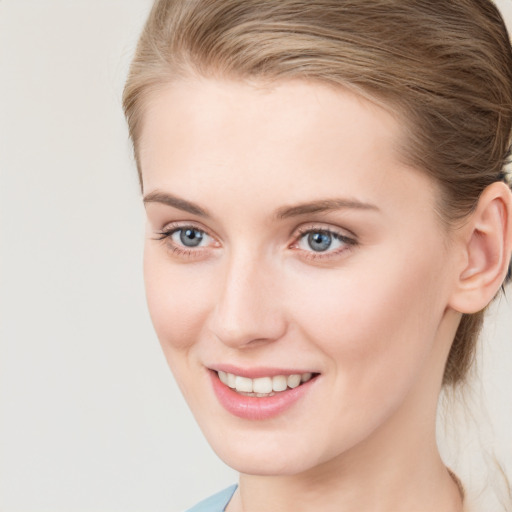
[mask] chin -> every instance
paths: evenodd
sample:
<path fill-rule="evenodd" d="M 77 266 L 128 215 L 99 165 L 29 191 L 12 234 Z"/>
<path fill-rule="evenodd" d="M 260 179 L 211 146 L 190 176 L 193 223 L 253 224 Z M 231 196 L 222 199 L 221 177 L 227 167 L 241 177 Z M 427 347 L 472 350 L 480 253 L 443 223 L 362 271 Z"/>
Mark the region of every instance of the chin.
<path fill-rule="evenodd" d="M 256 441 L 253 436 L 242 436 L 210 435 L 206 434 L 207 439 L 216 454 L 229 466 L 240 473 L 263 476 L 294 475 L 307 471 L 322 462 L 321 457 L 315 455 L 313 446 L 304 440 L 295 442 L 291 436 L 283 442 L 279 441 L 278 436 L 274 436 L 270 439 L 264 437 Z"/>
<path fill-rule="evenodd" d="M 220 458 L 229 466 L 240 473 L 244 474 L 262 476 L 288 476 L 298 474 L 306 471 L 315 465 L 310 462 L 304 461 L 294 456 L 288 457 L 284 454 L 247 454 L 244 458 L 244 454 L 236 453 L 225 453 L 217 452 Z"/>

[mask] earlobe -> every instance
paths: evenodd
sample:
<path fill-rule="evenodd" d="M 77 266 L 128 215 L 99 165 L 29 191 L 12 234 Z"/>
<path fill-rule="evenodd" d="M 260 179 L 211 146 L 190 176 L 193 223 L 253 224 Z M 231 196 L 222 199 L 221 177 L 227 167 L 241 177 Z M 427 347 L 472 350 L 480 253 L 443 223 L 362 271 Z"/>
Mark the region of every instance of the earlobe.
<path fill-rule="evenodd" d="M 505 183 L 497 182 L 487 187 L 481 196 L 477 208 L 470 216 L 469 220 L 461 230 L 462 234 L 461 242 L 464 255 L 464 265 L 460 268 L 454 292 L 451 299 L 450 306 L 458 312 L 470 314 L 475 313 L 485 308 L 497 293 L 505 278 L 509 267 L 512 249 L 512 193 Z"/>

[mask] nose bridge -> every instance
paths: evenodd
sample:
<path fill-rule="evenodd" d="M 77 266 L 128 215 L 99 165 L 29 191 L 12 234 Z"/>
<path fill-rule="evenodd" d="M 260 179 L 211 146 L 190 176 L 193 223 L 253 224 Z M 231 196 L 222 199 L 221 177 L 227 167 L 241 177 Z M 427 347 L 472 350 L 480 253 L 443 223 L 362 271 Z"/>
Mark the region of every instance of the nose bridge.
<path fill-rule="evenodd" d="M 275 279 L 271 263 L 260 256 L 255 255 L 245 248 L 241 248 L 233 252 L 226 263 L 219 290 L 218 301 L 214 311 L 213 326 L 214 334 L 224 343 L 234 347 L 241 347 L 255 342 L 272 341 L 281 337 L 287 328 L 282 308 L 276 299 L 278 295 L 278 284 Z"/>

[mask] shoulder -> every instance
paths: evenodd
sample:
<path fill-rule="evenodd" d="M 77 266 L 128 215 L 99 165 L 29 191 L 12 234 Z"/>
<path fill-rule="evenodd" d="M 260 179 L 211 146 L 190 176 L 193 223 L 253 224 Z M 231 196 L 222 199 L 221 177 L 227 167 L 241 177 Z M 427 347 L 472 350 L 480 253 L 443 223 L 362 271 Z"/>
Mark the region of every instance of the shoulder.
<path fill-rule="evenodd" d="M 191 508 L 187 509 L 187 512 L 223 512 L 237 488 L 237 484 L 235 484 L 219 492 L 200 502 Z"/>

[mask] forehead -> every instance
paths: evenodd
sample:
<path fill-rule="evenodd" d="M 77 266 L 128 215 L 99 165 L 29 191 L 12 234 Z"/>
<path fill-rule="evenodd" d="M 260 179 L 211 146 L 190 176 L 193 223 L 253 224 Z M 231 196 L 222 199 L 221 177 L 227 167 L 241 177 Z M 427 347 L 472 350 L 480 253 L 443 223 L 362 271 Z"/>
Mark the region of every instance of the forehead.
<path fill-rule="evenodd" d="M 217 140 L 229 134 L 232 144 L 250 143 L 253 152 L 263 143 L 281 144 L 283 149 L 292 142 L 309 138 L 313 141 L 321 136 L 327 144 L 333 138 L 339 143 L 365 133 L 365 140 L 358 140 L 359 145 L 365 141 L 369 147 L 378 143 L 391 147 L 402 138 L 400 119 L 375 104 L 345 89 L 313 81 L 295 80 L 273 83 L 204 79 L 198 78 L 173 83 L 150 94 L 145 105 L 140 141 L 141 158 L 145 161 L 152 156 L 149 147 L 163 142 L 181 146 L 191 144 L 200 137 L 205 144 L 203 154 L 211 144 L 217 147 Z M 335 135 L 326 139 L 324 135 Z"/>
<path fill-rule="evenodd" d="M 286 188 L 286 202 L 302 201 L 342 194 L 365 200 L 379 198 L 380 202 L 393 202 L 420 186 L 431 192 L 434 186 L 423 174 L 400 163 L 398 150 L 404 137 L 402 122 L 388 111 L 349 91 L 315 82 L 291 81 L 268 85 L 222 80 L 198 79 L 173 83 L 151 95 L 145 109 L 139 146 L 139 155 L 145 192 L 166 188 L 202 200 L 205 193 L 230 191 L 254 201 L 254 193 L 259 193 L 260 204 Z"/>

